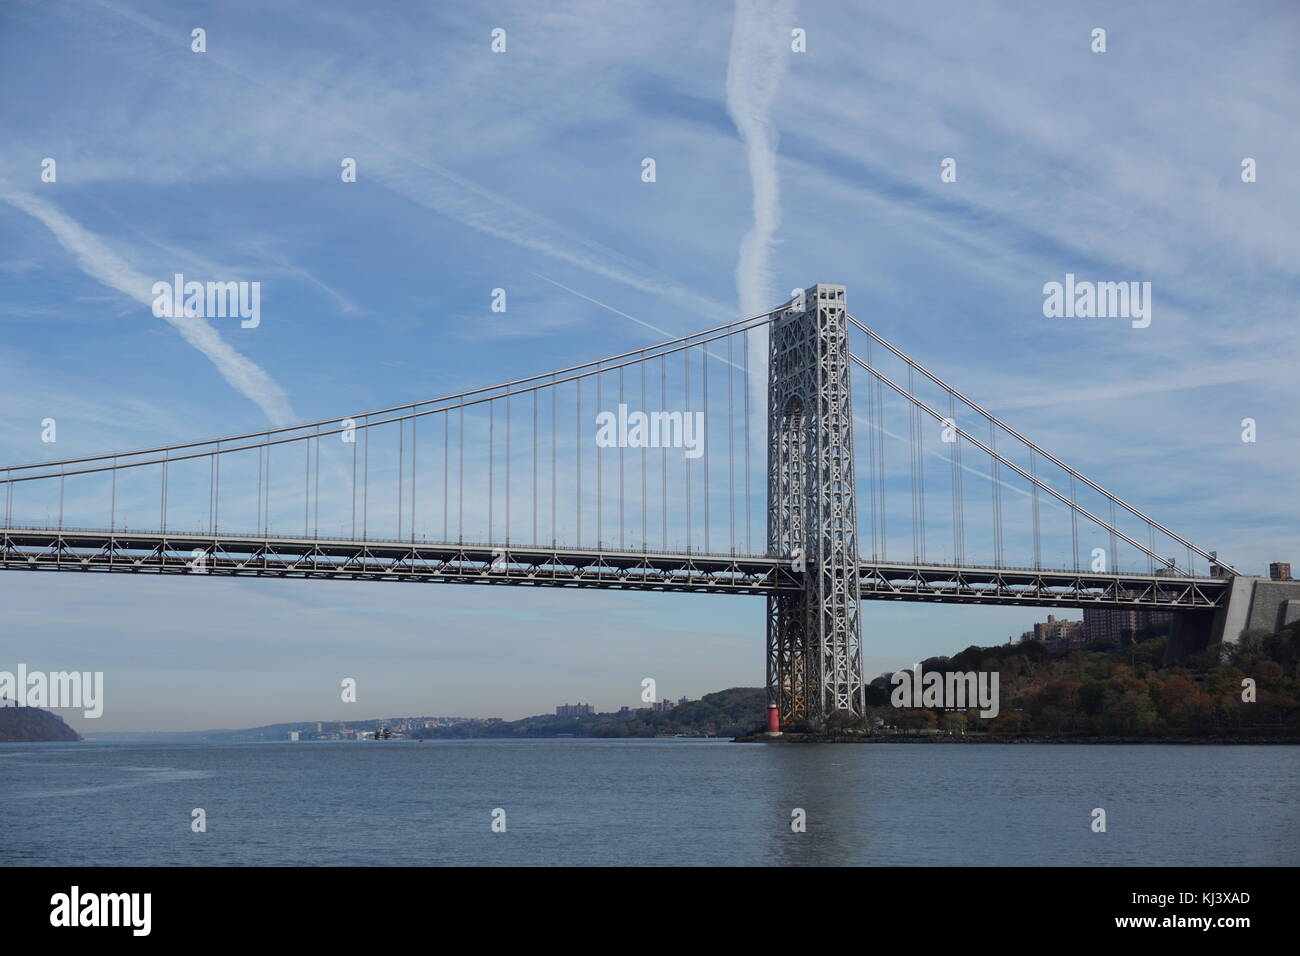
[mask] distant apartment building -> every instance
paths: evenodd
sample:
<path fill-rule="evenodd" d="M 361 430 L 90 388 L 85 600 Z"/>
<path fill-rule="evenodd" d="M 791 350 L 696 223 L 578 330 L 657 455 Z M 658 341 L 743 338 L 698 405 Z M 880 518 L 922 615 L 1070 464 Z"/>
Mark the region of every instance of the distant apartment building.
<path fill-rule="evenodd" d="M 1269 579 L 1276 581 L 1292 581 L 1291 566 L 1289 562 L 1274 562 L 1269 564 Z"/>
<path fill-rule="evenodd" d="M 1046 622 L 1035 623 L 1031 637 L 1050 649 L 1059 650 L 1071 649 L 1083 646 L 1085 642 L 1083 622 L 1059 619 L 1050 614 Z"/>
<path fill-rule="evenodd" d="M 1136 635 L 1143 630 L 1155 626 L 1167 626 L 1172 622 L 1175 612 L 1140 609 L 1103 608 L 1085 608 L 1083 624 L 1085 644 L 1100 639 L 1109 639 L 1121 645 L 1131 643 Z"/>
<path fill-rule="evenodd" d="M 664 712 L 672 710 L 677 704 L 670 700 L 662 700 L 653 702 L 650 709 L 654 712 Z"/>
<path fill-rule="evenodd" d="M 594 705 L 581 703 L 573 704 L 566 703 L 561 705 L 557 705 L 555 709 L 555 716 L 558 718 L 574 718 L 586 716 L 592 716 L 596 713 Z"/>

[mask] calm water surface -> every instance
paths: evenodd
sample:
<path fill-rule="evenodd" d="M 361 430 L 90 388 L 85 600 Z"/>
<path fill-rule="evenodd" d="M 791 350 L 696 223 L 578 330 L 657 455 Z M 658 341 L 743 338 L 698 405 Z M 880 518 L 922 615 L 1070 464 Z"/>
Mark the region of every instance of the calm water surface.
<path fill-rule="evenodd" d="M 800 865 L 1244 865 L 1300 863 L 1300 750 L 1291 747 L 992 745 L 923 744 L 771 746 L 683 740 L 623 741 L 569 740 L 240 744 L 0 744 L 0 865 L 465 865 L 498 864 Z M 807 833 L 791 833 L 791 811 L 798 806 L 807 812 Z M 1090 832 L 1091 810 L 1106 809 L 1108 833 Z M 191 810 L 206 809 L 207 833 L 191 833 Z M 507 833 L 491 832 L 491 812 L 506 810 Z"/>

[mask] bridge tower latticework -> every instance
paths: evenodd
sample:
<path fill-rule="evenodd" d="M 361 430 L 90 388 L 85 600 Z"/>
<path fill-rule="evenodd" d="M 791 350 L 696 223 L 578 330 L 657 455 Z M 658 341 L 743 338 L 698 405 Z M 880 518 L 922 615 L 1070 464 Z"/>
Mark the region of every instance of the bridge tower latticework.
<path fill-rule="evenodd" d="M 773 595 L 767 601 L 767 678 L 769 705 L 777 708 L 782 724 L 817 721 L 839 710 L 864 716 L 865 698 L 861 644 L 852 400 L 845 289 L 839 285 L 818 284 L 809 288 L 772 322 L 769 337 L 769 373 L 768 552 L 790 560 L 792 571 L 803 575 L 802 592 Z"/>

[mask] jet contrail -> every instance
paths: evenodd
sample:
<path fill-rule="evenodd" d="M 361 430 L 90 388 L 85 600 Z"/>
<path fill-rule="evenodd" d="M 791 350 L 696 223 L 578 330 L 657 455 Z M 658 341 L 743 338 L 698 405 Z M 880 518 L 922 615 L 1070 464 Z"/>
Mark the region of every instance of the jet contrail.
<path fill-rule="evenodd" d="M 736 272 L 738 302 L 741 316 L 757 315 L 784 299 L 771 292 L 769 253 L 780 224 L 780 198 L 776 160 L 777 132 L 769 120 L 769 112 L 787 68 L 794 6 L 792 0 L 737 0 L 727 72 L 727 109 L 744 144 L 752 182 L 754 222 L 742 241 Z M 754 373 L 750 380 L 753 426 L 766 428 L 768 338 L 765 327 L 750 338 L 748 362 Z"/>
<path fill-rule="evenodd" d="M 737 0 L 727 73 L 727 108 L 745 146 L 752 181 L 754 222 L 742 242 L 736 276 L 740 312 L 745 315 L 757 314 L 774 304 L 768 256 L 780 221 L 779 183 L 776 165 L 777 134 L 768 115 L 792 55 L 789 43 L 794 4 L 788 0 Z"/>
<path fill-rule="evenodd" d="M 73 256 L 81 270 L 103 284 L 115 289 L 146 305 L 152 306 L 151 280 L 135 270 L 97 236 L 63 213 L 50 201 L 25 192 L 0 189 L 0 198 L 36 219 L 49 229 L 61 246 Z M 203 317 L 165 317 L 188 342 L 206 356 L 230 385 L 258 405 L 272 424 L 279 425 L 291 424 L 296 418 L 284 389 L 263 369 L 235 350 L 221 338 L 218 332 Z"/>

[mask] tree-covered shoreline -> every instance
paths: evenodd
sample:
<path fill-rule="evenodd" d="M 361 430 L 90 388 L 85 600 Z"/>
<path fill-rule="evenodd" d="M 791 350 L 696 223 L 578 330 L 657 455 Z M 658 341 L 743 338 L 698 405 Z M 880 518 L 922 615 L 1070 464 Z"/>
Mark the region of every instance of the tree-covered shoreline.
<path fill-rule="evenodd" d="M 976 709 L 901 708 L 891 705 L 891 676 L 883 674 L 868 685 L 866 720 L 835 714 L 821 727 L 791 727 L 786 730 L 825 735 L 915 735 L 939 733 L 1098 741 L 1216 740 L 1300 738 L 1300 625 L 1299 621 L 1276 632 L 1246 631 L 1237 644 L 1217 645 L 1192 656 L 1179 666 L 1163 667 L 1167 639 L 1161 634 L 1143 634 L 1125 647 L 1101 640 L 1084 649 L 1056 655 L 1034 640 L 992 647 L 972 646 L 954 656 L 931 658 L 920 663 L 922 672 L 998 672 L 1001 703 L 997 717 L 981 718 Z"/>
<path fill-rule="evenodd" d="M 38 708 L 12 706 L 12 702 L 0 697 L 0 742 L 68 742 L 81 740 L 80 735 L 65 723 L 61 717 L 49 711 Z"/>

